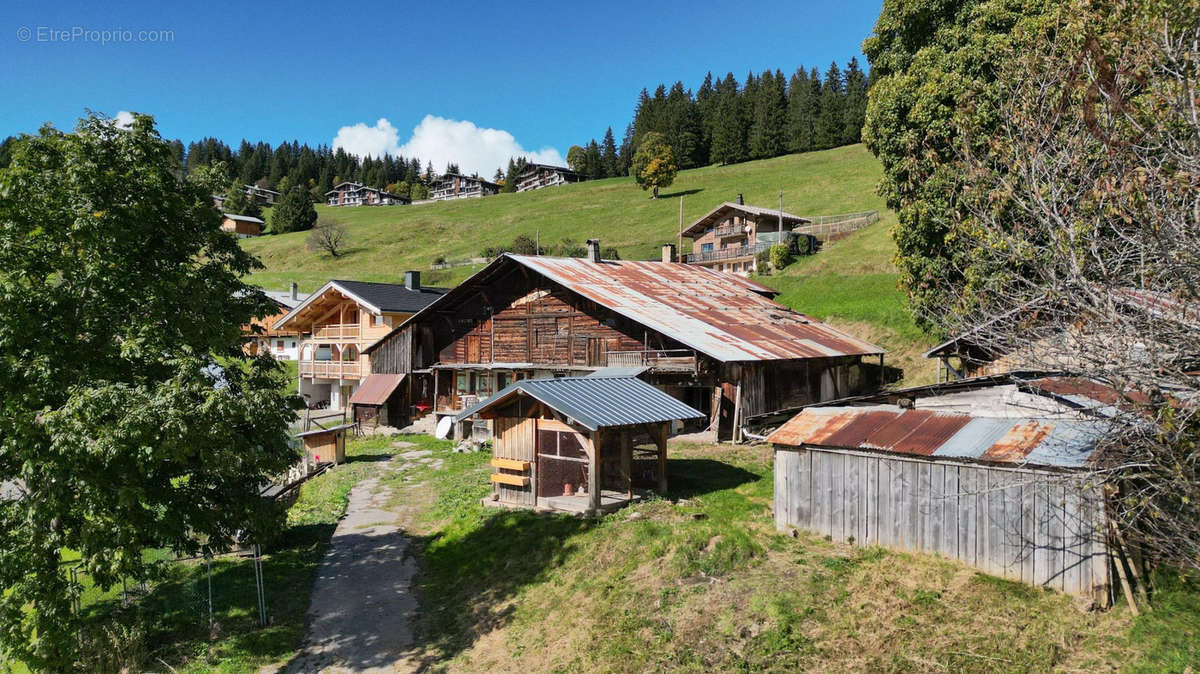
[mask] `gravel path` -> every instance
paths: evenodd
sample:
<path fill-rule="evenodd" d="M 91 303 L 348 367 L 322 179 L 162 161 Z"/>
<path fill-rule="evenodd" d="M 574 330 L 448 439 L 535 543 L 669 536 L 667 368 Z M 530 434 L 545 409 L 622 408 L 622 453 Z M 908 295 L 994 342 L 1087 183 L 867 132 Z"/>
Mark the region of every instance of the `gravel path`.
<path fill-rule="evenodd" d="M 357 484 L 351 492 L 346 514 L 336 528 L 314 585 L 309 612 L 309 629 L 303 649 L 285 668 L 286 672 L 399 672 L 415 670 L 416 664 L 405 657 L 413 644 L 411 625 L 418 607 L 413 591 L 416 562 L 409 553 L 410 541 L 396 525 L 397 514 L 386 506 L 392 490 L 380 485 L 376 477 Z M 396 464 L 389 462 L 383 470 L 396 470 Z"/>

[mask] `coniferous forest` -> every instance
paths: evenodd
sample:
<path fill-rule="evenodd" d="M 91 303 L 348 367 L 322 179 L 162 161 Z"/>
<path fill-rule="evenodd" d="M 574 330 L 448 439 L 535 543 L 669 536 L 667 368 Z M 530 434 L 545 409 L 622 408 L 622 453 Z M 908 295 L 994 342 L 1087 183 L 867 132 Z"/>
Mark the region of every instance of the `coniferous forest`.
<path fill-rule="evenodd" d="M 834 61 L 822 75 L 816 68 L 799 67 L 789 78 L 780 70 L 749 73 L 740 84 L 731 72 L 720 78 L 709 72 L 695 94 L 678 81 L 669 87 L 661 83 L 652 94 L 643 88 L 620 144 L 616 143 L 610 126 L 599 143 L 595 139 L 570 149 L 567 159 L 572 168 L 590 179 L 628 175 L 634 152 L 647 133 L 656 132 L 665 136 L 679 170 L 712 164 L 729 164 L 811 150 L 824 149 L 860 142 L 870 80 L 853 57 L 843 69 Z"/>

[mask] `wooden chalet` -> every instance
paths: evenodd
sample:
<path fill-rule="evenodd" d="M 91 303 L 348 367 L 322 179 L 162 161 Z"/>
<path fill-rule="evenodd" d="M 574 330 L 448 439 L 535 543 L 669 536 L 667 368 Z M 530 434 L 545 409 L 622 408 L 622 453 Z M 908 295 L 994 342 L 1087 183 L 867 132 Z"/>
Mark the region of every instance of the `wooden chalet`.
<path fill-rule="evenodd" d="M 278 202 L 282 195 L 280 192 L 267 188 L 254 185 L 244 185 L 244 190 L 247 195 L 260 204 L 265 205 L 273 205 Z"/>
<path fill-rule="evenodd" d="M 329 191 L 325 193 L 327 205 L 332 206 L 390 205 L 400 205 L 411 204 L 411 199 L 379 189 L 354 182 L 342 182 Z"/>
<path fill-rule="evenodd" d="M 235 214 L 223 213 L 220 227 L 222 231 L 233 234 L 239 238 L 247 238 L 259 236 L 263 234 L 265 225 L 265 221 L 259 218 L 250 216 Z"/>
<path fill-rule="evenodd" d="M 439 415 L 455 415 L 520 379 L 587 374 L 607 368 L 630 368 L 648 382 L 702 412 L 719 437 L 740 439 L 740 422 L 746 416 L 875 389 L 880 383 L 884 350 L 774 302 L 775 291 L 741 277 L 699 266 L 667 262 L 600 260 L 598 240 L 590 240 L 587 258 L 558 258 L 504 254 L 366 350 L 373 373 L 408 374 L 416 399 Z"/>
<path fill-rule="evenodd" d="M 579 174 L 565 167 L 543 164 L 527 163 L 516 178 L 516 192 L 521 192 L 578 182 L 584 179 Z"/>
<path fill-rule="evenodd" d="M 430 193 L 430 199 L 436 201 L 463 198 L 473 198 L 497 194 L 500 189 L 500 185 L 474 176 L 468 176 L 452 173 L 446 173 L 439 177 Z"/>
<path fill-rule="evenodd" d="M 666 443 L 672 422 L 703 417 L 702 413 L 633 376 L 609 377 L 593 375 L 585 377 L 567 377 L 516 381 L 495 395 L 458 415 L 460 420 L 478 417 L 491 420 L 495 434 L 492 452 L 492 494 L 484 504 L 555 509 L 573 512 L 599 513 L 615 509 L 640 497 L 648 489 L 663 494 L 667 488 Z"/>
<path fill-rule="evenodd" d="M 682 257 L 685 263 L 746 275 L 757 271 L 757 255 L 779 242 L 788 242 L 794 228 L 812 223 L 808 219 L 779 210 L 744 205 L 740 194 L 736 202 L 724 202 L 682 230 L 682 236 L 693 240 L 693 252 Z"/>
<path fill-rule="evenodd" d="M 369 357 L 364 351 L 408 318 L 426 307 L 445 293 L 444 289 L 421 286 L 419 272 L 409 270 L 404 284 L 373 283 L 357 281 L 331 280 L 273 324 L 276 330 L 291 330 L 305 335 L 299 346 L 299 392 L 311 406 L 327 404 L 331 409 L 343 409 L 350 405 L 353 394 L 373 377 Z M 372 410 L 371 419 L 380 423 L 402 424 L 409 414 L 406 399 L 386 399 Z M 396 393 L 394 388 L 387 391 L 389 398 Z"/>
<path fill-rule="evenodd" d="M 279 360 L 298 360 L 300 334 L 296 330 L 288 328 L 275 330 L 275 324 L 301 303 L 305 298 L 300 295 L 297 284 L 293 283 L 288 291 L 261 291 L 275 303 L 278 309 L 275 313 L 261 319 L 255 319 L 243 329 L 247 339 L 244 349 L 248 354 L 268 353 Z"/>

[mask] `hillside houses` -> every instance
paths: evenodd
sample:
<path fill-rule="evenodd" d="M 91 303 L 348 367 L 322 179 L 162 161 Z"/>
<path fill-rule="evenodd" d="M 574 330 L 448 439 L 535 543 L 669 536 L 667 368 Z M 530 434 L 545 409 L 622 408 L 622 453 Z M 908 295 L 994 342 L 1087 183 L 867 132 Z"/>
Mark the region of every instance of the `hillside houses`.
<path fill-rule="evenodd" d="M 788 241 L 794 227 L 810 224 L 808 219 L 779 210 L 745 205 L 740 194 L 736 202 L 724 202 L 684 229 L 681 235 L 692 240 L 693 252 L 682 257 L 684 262 L 717 270 L 746 275 L 757 271 L 757 254 L 778 243 Z"/>
<path fill-rule="evenodd" d="M 598 240 L 588 241 L 588 258 L 556 258 L 505 254 L 408 320 L 404 325 L 365 350 L 373 373 L 401 374 L 408 380 L 399 395 L 408 395 L 407 405 L 420 405 L 440 416 L 452 416 L 520 379 L 588 374 L 610 368 L 633 373 L 701 412 L 705 419 L 698 427 L 712 429 L 724 438 L 740 438 L 741 420 L 750 415 L 875 389 L 879 384 L 884 350 L 773 302 L 774 291 L 743 278 L 699 266 L 675 263 L 600 260 Z"/>
<path fill-rule="evenodd" d="M 464 198 L 474 198 L 497 194 L 500 189 L 500 185 L 474 176 L 467 176 L 455 173 L 445 173 L 438 178 L 430 192 L 430 199 L 436 201 Z"/>
<path fill-rule="evenodd" d="M 526 163 L 524 167 L 516 177 L 516 192 L 522 192 L 577 182 L 583 179 L 579 174 L 565 167 L 544 164 Z"/>
<path fill-rule="evenodd" d="M 335 186 L 329 191 L 325 193 L 326 204 L 330 206 L 394 205 L 411 204 L 411 199 L 376 188 L 353 182 L 342 182 Z"/>
<path fill-rule="evenodd" d="M 299 392 L 309 404 L 341 409 L 348 407 L 351 397 L 370 377 L 372 371 L 365 350 L 409 317 L 426 307 L 445 293 L 444 289 L 421 286 L 419 272 L 409 271 L 404 284 L 375 283 L 332 279 L 273 324 L 274 330 L 287 330 L 305 335 L 299 345 Z"/>

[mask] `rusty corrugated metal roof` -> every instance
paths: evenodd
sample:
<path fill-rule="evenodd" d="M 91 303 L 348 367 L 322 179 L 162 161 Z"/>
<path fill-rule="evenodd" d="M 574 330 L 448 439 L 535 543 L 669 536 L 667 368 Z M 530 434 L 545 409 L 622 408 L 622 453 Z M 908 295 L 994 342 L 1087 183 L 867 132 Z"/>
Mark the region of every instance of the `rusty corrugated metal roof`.
<path fill-rule="evenodd" d="M 814 407 L 805 409 L 769 436 L 768 441 L 778 445 L 831 447 L 853 449 L 875 449 L 903 454 L 966 459 L 1031 466 L 1080 467 L 1087 462 L 1103 435 L 1103 425 L 1098 422 L 1074 419 L 1045 419 L 976 417 L 968 414 L 931 412 L 927 410 L 873 407 Z"/>
<path fill-rule="evenodd" d="M 778 360 L 882 354 L 885 350 L 774 302 L 763 295 L 774 291 L 739 276 L 694 265 L 672 263 L 633 261 L 612 261 L 592 262 L 585 259 L 508 255 L 512 260 L 605 307 L 711 357 L 724 362 Z"/>

